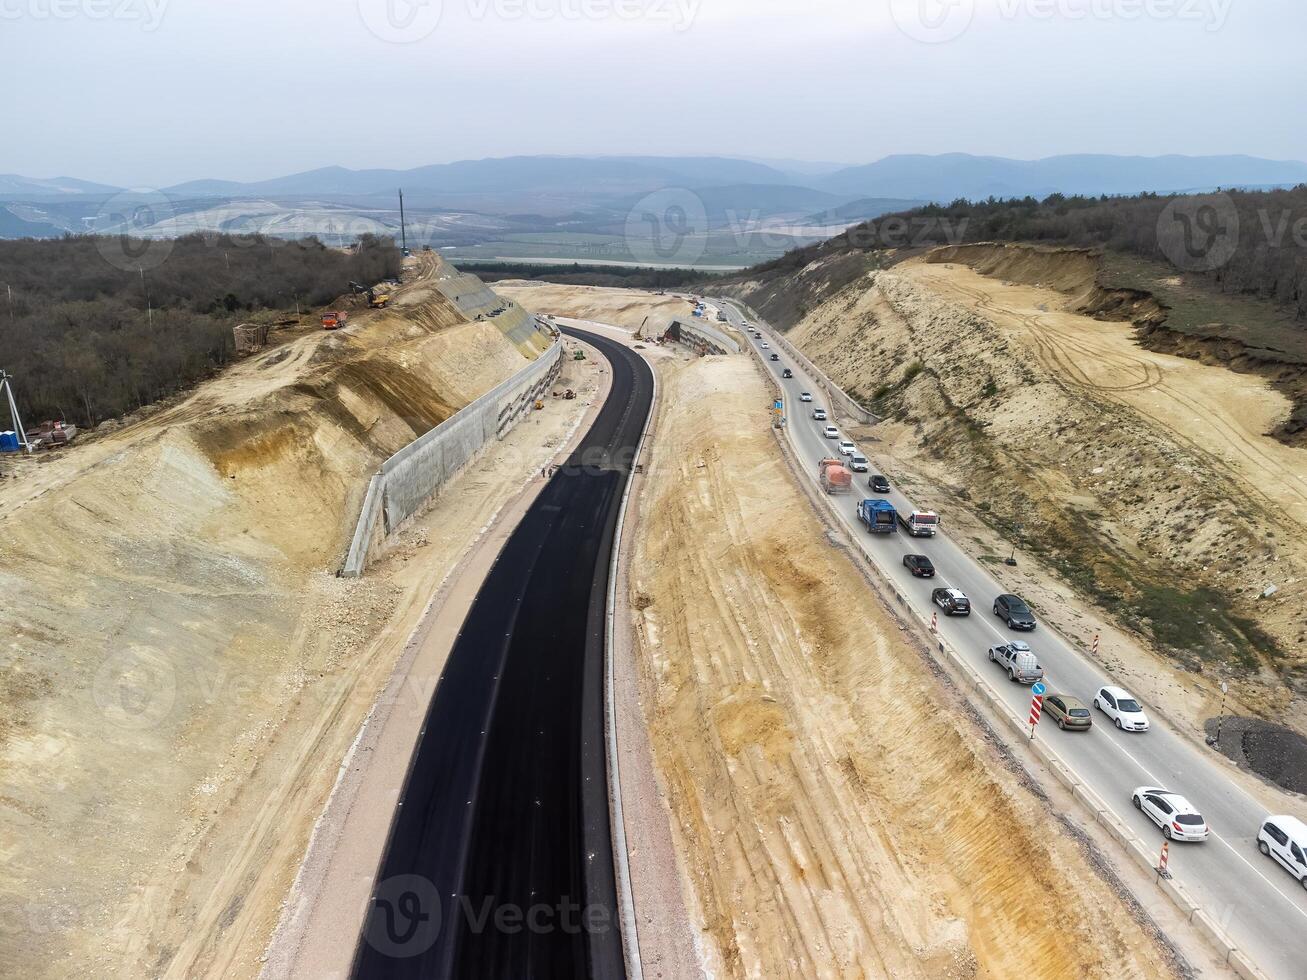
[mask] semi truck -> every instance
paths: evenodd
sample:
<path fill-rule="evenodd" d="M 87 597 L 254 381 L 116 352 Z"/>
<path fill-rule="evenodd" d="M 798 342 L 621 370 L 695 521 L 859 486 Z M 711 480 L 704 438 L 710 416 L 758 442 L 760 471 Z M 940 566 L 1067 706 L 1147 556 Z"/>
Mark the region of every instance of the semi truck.
<path fill-rule="evenodd" d="M 940 520 L 936 513 L 928 511 L 914 511 L 898 514 L 898 521 L 911 536 L 918 537 L 932 537 L 936 534 Z"/>
<path fill-rule="evenodd" d="M 865 499 L 859 504 L 857 514 L 858 518 L 866 527 L 869 533 L 897 533 L 896 510 L 889 501 L 882 499 Z"/>
<path fill-rule="evenodd" d="M 843 465 L 840 459 L 829 457 L 820 460 L 817 465 L 819 482 L 826 493 L 830 494 L 849 493 L 852 489 L 852 475 Z"/>

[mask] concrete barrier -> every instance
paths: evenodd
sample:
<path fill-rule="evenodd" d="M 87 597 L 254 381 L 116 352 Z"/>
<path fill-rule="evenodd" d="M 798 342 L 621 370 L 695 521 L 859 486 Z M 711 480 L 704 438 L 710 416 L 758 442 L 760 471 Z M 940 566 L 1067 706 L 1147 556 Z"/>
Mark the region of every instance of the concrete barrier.
<path fill-rule="evenodd" d="M 819 368 L 781 333 L 759 318 L 751 308 L 737 300 L 715 299 L 711 301 L 722 306 L 729 303 L 744 312 L 759 329 L 765 331 L 769 339 L 783 350 L 811 377 L 815 380 L 826 396 L 830 409 L 863 424 L 875 424 L 881 421 L 880 417 L 864 408 L 837 385 Z"/>
<path fill-rule="evenodd" d="M 542 354 L 515 375 L 490 390 L 389 458 L 371 479 L 341 575 L 356 578 L 375 557 L 385 539 L 420 512 L 445 483 L 470 462 L 490 440 L 503 438 L 561 372 L 562 344 L 561 336 Z"/>
<path fill-rule="evenodd" d="M 710 354 L 723 355 L 740 353 L 741 348 L 736 342 L 714 328 L 704 323 L 698 323 L 674 317 L 669 323 L 664 333 L 672 339 L 682 343 L 701 354 Z"/>

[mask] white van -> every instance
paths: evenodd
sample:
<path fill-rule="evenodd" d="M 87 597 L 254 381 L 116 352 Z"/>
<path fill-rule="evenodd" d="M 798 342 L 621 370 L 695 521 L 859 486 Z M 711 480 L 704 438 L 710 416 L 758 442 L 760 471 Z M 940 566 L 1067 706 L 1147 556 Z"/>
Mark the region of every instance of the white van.
<path fill-rule="evenodd" d="M 1262 854 L 1273 858 L 1284 867 L 1307 889 L 1307 824 L 1292 816 L 1269 816 L 1263 823 L 1258 835 L 1258 847 Z"/>

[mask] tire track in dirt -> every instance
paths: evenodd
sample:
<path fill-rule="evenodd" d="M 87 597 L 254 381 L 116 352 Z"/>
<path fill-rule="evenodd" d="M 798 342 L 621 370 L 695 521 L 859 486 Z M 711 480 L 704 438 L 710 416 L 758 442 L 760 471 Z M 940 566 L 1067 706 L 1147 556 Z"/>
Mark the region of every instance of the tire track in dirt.
<path fill-rule="evenodd" d="M 1153 389 L 1218 430 L 1233 455 L 1249 466 L 1274 474 L 1288 495 L 1307 509 L 1307 486 L 1302 483 L 1301 475 L 1290 471 L 1238 426 L 1166 380 L 1167 372 L 1152 357 L 1135 358 L 1106 351 L 1055 326 L 1050 315 L 1035 315 L 1000 305 L 982 290 L 946 278 L 942 287 L 968 297 L 979 311 L 997 320 L 1013 320 L 1025 326 L 1028 338 L 1035 347 L 1041 364 L 1054 376 L 1069 379 L 1079 386 L 1111 396 Z M 1303 517 L 1289 512 L 1283 502 L 1231 467 L 1231 461 L 1176 427 L 1170 418 L 1131 399 L 1116 398 L 1124 407 L 1149 419 L 1198 456 L 1234 477 L 1247 493 L 1284 520 L 1304 524 Z M 1133 384 L 1107 385 L 1094 381 L 1076 362 L 1083 359 L 1108 365 L 1123 373 L 1140 368 L 1146 380 Z M 930 276 L 929 281 L 939 284 L 941 277 Z"/>

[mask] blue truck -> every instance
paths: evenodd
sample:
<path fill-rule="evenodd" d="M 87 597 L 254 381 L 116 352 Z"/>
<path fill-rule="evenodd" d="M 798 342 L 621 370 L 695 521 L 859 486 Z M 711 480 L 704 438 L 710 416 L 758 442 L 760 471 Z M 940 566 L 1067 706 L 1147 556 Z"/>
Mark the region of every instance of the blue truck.
<path fill-rule="evenodd" d="M 897 533 L 898 529 L 897 513 L 894 507 L 889 501 L 882 499 L 867 499 L 860 502 L 857 511 L 858 518 L 867 528 L 870 533 Z"/>

